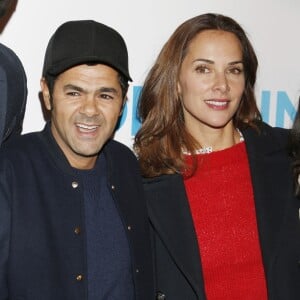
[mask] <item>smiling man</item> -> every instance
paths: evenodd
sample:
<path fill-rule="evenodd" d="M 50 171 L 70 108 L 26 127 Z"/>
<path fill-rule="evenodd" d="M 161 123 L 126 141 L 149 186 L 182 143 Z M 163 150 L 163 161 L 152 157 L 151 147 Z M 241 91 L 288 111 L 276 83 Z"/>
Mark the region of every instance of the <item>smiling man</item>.
<path fill-rule="evenodd" d="M 147 217 L 141 182 L 135 157 L 130 149 L 111 139 L 124 104 L 130 77 L 128 69 L 128 56 L 125 42 L 118 32 L 108 26 L 88 20 L 66 22 L 59 27 L 49 41 L 45 57 L 41 87 L 45 106 L 51 116 L 43 131 L 24 135 L 9 142 L 0 150 L 0 300 L 14 299 L 47 300 L 99 300 L 104 299 L 153 300 L 152 266 Z"/>

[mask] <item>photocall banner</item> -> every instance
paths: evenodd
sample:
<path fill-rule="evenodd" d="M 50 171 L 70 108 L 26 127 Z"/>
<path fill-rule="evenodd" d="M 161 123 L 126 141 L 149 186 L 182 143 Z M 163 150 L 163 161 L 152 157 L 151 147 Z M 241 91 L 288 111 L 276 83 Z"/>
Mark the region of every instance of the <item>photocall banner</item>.
<path fill-rule="evenodd" d="M 0 41 L 14 50 L 23 62 L 28 78 L 28 101 L 24 124 L 24 133 L 43 129 L 44 122 L 39 95 L 41 74 L 45 49 L 50 37 L 59 25 L 65 21 L 83 19 L 92 19 L 110 26 L 119 31 L 126 41 L 128 47 L 130 70 L 133 80 L 128 91 L 128 101 L 116 132 L 115 138 L 131 147 L 133 138 L 140 125 L 136 112 L 139 96 L 145 76 L 152 65 L 161 48 L 175 29 L 184 21 L 199 14 L 210 12 L 225 14 L 237 20 L 245 30 L 254 47 L 258 57 L 259 65 L 256 89 L 257 102 L 262 114 L 264 121 L 273 126 L 289 128 L 294 118 L 300 94 L 300 16 L 300 0 L 246 0 L 242 1 L 234 0 L 178 0 L 174 1 L 166 0 L 112 0 L 108 1 L 90 0 L 81 1 L 77 0 L 54 0 L 50 1 L 30 0 L 19 0 L 6 26 L 0 35 Z"/>

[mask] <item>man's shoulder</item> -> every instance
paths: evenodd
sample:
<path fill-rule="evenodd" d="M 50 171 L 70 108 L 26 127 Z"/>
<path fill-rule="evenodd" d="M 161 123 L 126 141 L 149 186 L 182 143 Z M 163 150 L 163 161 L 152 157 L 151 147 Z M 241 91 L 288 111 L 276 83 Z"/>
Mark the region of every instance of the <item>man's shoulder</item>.
<path fill-rule="evenodd" d="M 133 152 L 129 147 L 122 143 L 115 140 L 111 140 L 109 141 L 108 141 L 104 148 L 104 151 L 112 155 L 119 155 L 122 157 L 126 156 L 129 157 L 135 158 L 135 156 Z"/>
<path fill-rule="evenodd" d="M 123 144 L 114 140 L 110 140 L 105 146 L 103 151 L 105 156 L 108 163 L 109 169 L 117 174 L 124 172 L 126 172 L 131 175 L 135 174 L 140 176 L 140 171 L 137 159 L 133 152 L 130 148 Z"/>
<path fill-rule="evenodd" d="M 13 155 L 17 153 L 31 151 L 37 147 L 41 140 L 40 138 L 41 136 L 41 132 L 30 132 L 32 133 L 27 133 L 22 135 L 13 137 L 11 138 L 7 141 L 2 144 L 0 150 L 1 155 Z"/>

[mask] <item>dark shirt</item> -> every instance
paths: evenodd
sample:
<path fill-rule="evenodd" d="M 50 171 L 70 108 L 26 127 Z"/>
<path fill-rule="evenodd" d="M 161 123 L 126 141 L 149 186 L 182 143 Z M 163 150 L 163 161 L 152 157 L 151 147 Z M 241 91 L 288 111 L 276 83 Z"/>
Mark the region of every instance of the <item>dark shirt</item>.
<path fill-rule="evenodd" d="M 108 188 L 106 164 L 104 155 L 100 155 L 93 170 L 77 170 L 83 183 L 84 197 L 85 217 L 87 240 L 87 257 L 88 279 L 88 300 L 115 299 L 124 299 L 129 300 L 134 299 L 134 291 L 129 247 L 120 216 L 114 200 Z"/>

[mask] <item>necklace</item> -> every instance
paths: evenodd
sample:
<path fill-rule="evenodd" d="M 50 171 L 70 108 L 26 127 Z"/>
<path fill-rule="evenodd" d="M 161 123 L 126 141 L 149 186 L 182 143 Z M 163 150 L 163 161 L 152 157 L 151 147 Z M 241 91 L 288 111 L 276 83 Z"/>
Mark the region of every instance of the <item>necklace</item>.
<path fill-rule="evenodd" d="M 207 154 L 213 152 L 213 150 L 212 146 L 205 146 L 207 147 L 203 147 L 195 150 L 194 153 L 194 154 L 198 155 L 196 154 Z M 236 128 L 237 132 L 238 132 L 240 137 L 239 138 L 239 142 L 243 142 L 244 140 L 244 138 L 241 132 L 238 128 Z M 192 155 L 191 153 L 185 150 L 182 150 L 183 154 L 188 155 Z"/>

